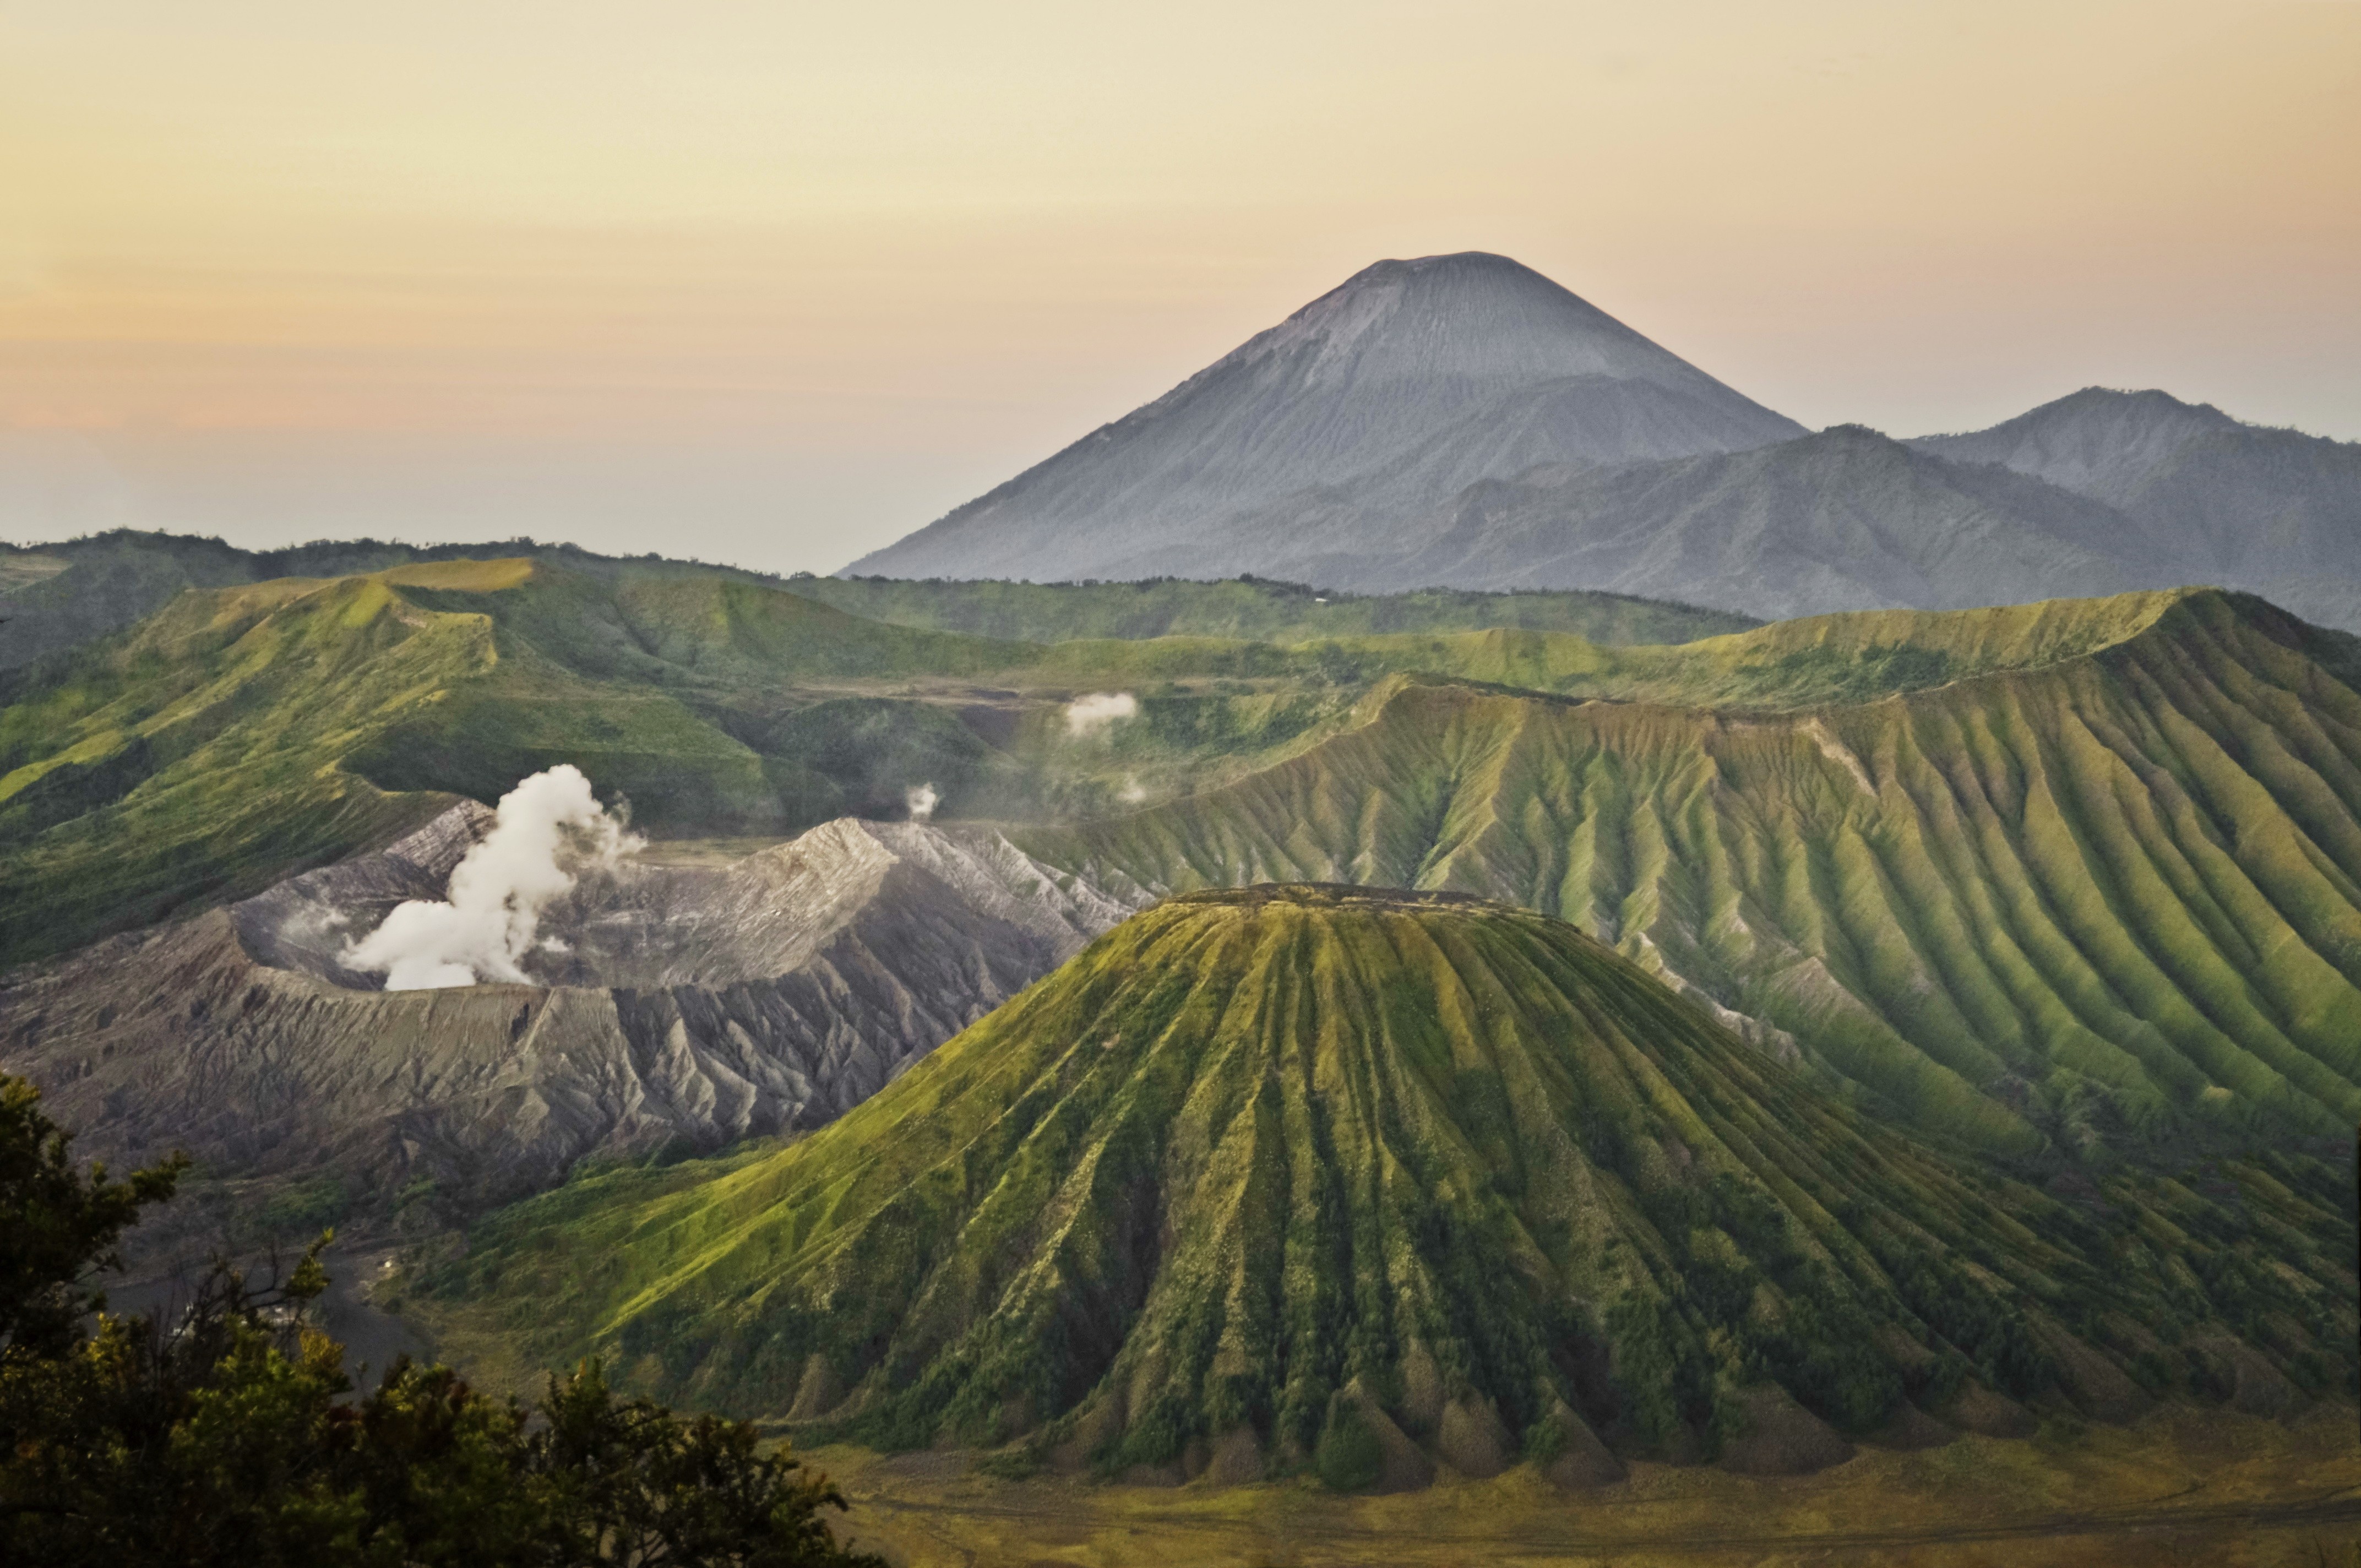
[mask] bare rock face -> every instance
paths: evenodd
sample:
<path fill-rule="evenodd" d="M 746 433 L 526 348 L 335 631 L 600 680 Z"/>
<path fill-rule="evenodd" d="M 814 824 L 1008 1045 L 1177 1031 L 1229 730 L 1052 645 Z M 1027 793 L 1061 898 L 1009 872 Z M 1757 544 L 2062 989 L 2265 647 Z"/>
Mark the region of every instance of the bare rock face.
<path fill-rule="evenodd" d="M 78 1132 L 77 1151 L 120 1166 L 185 1148 L 205 1174 L 247 1179 L 337 1174 L 364 1212 L 426 1181 L 456 1212 L 477 1211 L 556 1183 L 584 1156 L 693 1149 L 819 1124 L 855 1105 L 926 1052 L 1061 962 L 1132 907 L 1036 863 L 994 833 L 841 819 L 741 859 L 655 852 L 615 873 L 588 879 L 545 913 L 541 930 L 557 941 L 525 960 L 537 983 L 396 992 L 342 964 L 345 947 L 401 900 L 441 897 L 452 868 L 489 823 L 489 811 L 463 806 L 383 851 L 294 878 L 247 902 L 159 931 L 116 938 L 0 984 L 0 1064 L 42 1086 L 51 1115 Z"/>

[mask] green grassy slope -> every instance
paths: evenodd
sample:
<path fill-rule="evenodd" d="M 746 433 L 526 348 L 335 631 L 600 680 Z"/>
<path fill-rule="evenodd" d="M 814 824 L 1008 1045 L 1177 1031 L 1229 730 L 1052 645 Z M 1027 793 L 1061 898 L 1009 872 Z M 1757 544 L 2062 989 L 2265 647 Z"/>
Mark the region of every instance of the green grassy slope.
<path fill-rule="evenodd" d="M 1484 592 L 1436 588 L 1386 596 L 1350 595 L 1247 576 L 1209 583 L 1172 577 L 1118 583 L 1038 583 L 798 576 L 784 584 L 791 590 L 862 617 L 904 625 L 1045 642 L 1084 638 L 1137 639 L 1188 635 L 1290 643 L 1326 638 L 1462 631 L 1505 628 L 1569 633 L 1608 645 L 1675 643 L 1745 630 L 1757 623 L 1746 616 L 1613 594 L 1578 591 Z"/>
<path fill-rule="evenodd" d="M 2220 1163 L 2194 1184 L 2119 1175 L 2078 1203 L 1889 1132 L 1562 922 L 1477 900 L 1290 886 L 1190 895 L 1133 918 L 834 1124 L 793 1146 L 708 1163 L 597 1175 L 497 1215 L 423 1291 L 511 1336 L 542 1365 L 605 1350 L 633 1385 L 702 1406 L 795 1418 L 880 1447 L 1024 1442 L 1115 1471 L 1248 1449 L 1282 1469 L 1309 1464 L 1347 1487 L 1376 1477 L 1384 1421 L 1466 1469 L 1598 1450 L 1696 1458 L 1762 1421 L 1770 1384 L 1839 1429 L 1868 1431 L 1912 1401 L 1947 1413 L 1972 1379 L 2021 1398 L 2062 1392 L 2092 1411 L 2122 1413 L 2148 1393 L 2284 1387 L 2264 1362 L 2316 1388 L 2352 1379 L 2351 1195 L 2327 1165 L 2290 1157 Z"/>
<path fill-rule="evenodd" d="M 1927 1125 L 2004 1146 L 2123 1144 L 2211 1126 L 2323 1133 L 2356 1113 L 2355 832 L 2344 773 L 2351 644 L 2221 595 L 2158 595 L 1943 615 L 1849 615 L 1768 627 L 1680 647 L 1606 648 L 1563 633 L 1510 630 L 1260 643 L 1187 637 L 1033 644 L 887 625 L 726 575 L 566 572 L 544 561 L 456 562 L 188 595 L 131 633 L 0 675 L 0 964 L 253 891 L 282 874 L 384 840 L 458 794 L 492 801 L 526 773 L 570 762 L 657 833 L 786 834 L 843 812 L 898 817 L 912 788 L 932 785 L 943 814 L 1024 824 L 1037 851 L 1089 873 L 1172 889 L 1283 876 L 1474 888 L 1573 918 L 1756 1020 Z M 1063 706 L 1080 693 L 1132 693 L 1136 718 L 1077 735 Z M 1442 690 L 1411 671 L 1621 701 L 1578 706 L 1498 690 Z"/>
<path fill-rule="evenodd" d="M 117 530 L 47 545 L 0 544 L 0 670 L 21 665 L 122 630 L 156 612 L 183 589 L 241 587 L 289 576 L 326 577 L 373 573 L 409 564 L 514 557 L 533 559 L 575 575 L 642 586 L 699 577 L 788 590 L 860 617 L 922 629 L 1032 641 L 1194 635 L 1290 643 L 1323 636 L 1517 627 L 1572 632 L 1606 644 L 1676 642 L 1750 627 L 1744 617 L 1610 594 L 1547 592 L 1497 594 L 1438 590 L 1384 597 L 1324 596 L 1297 585 L 1243 579 L 1217 584 L 1169 579 L 1133 584 L 927 583 L 777 576 L 655 554 L 619 558 L 532 540 L 422 546 L 372 540 L 321 541 L 274 551 L 247 551 L 211 538 Z"/>
<path fill-rule="evenodd" d="M 16 667 L 123 630 L 159 610 L 182 590 L 245 587 L 289 576 L 321 577 L 367 574 L 417 560 L 513 554 L 515 550 L 421 547 L 371 540 L 321 542 L 266 553 L 243 550 L 214 538 L 120 529 L 51 544 L 22 546 L 0 543 L 0 670 Z"/>
<path fill-rule="evenodd" d="M 473 689 L 424 729 L 410 727 L 361 761 L 370 778 L 487 795 L 498 782 L 563 759 L 622 789 L 658 828 L 788 832 L 846 810 L 899 816 L 910 786 L 934 785 L 944 815 L 1038 820 L 1103 810 L 1126 793 L 1161 796 L 1269 762 L 1349 718 L 1356 700 L 1383 669 L 1263 644 L 1211 639 L 1099 640 L 1048 645 L 979 638 L 869 621 L 779 589 L 719 577 L 598 577 L 541 565 L 515 585 L 403 589 L 424 607 L 489 616 L 506 663 L 503 679 Z M 602 703 L 621 695 L 660 699 L 667 714 L 687 714 L 737 760 L 724 782 L 676 765 L 684 742 L 628 726 L 609 743 L 585 745 Z M 1083 692 L 1133 691 L 1137 717 L 1086 737 L 1069 733 L 1063 706 Z"/>
<path fill-rule="evenodd" d="M 0 673 L 0 964 L 225 896 L 384 837 L 434 804 L 390 796 L 468 795 L 489 802 L 532 771 L 571 762 L 659 832 L 786 833 L 842 812 L 898 815 L 911 788 L 932 785 L 946 814 L 1038 822 L 1086 817 L 1218 785 L 1347 728 L 1373 686 L 1405 671 L 1624 695 L 1670 689 L 1781 696 L 1929 678 L 1949 667 L 1933 652 L 1868 665 L 1826 651 L 1833 640 L 1910 636 L 1909 627 L 1771 629 L 1681 650 L 1602 647 L 1565 633 L 1514 630 L 1319 640 L 1290 646 L 1203 637 L 1103 638 L 1048 645 L 869 621 L 756 581 L 656 561 L 570 570 L 544 558 L 408 562 L 368 575 L 188 591 L 139 627 Z M 1069 729 L 1062 707 L 1081 693 L 1121 690 L 1135 697 L 1137 717 L 1085 734 Z M 39 586 L 72 576 L 12 555 L 12 580 Z M 236 567 L 201 554 L 190 570 Z"/>
<path fill-rule="evenodd" d="M 1559 695 L 1719 708 L 1782 710 L 1860 702 L 1999 671 L 2035 669 L 2101 651 L 2138 635 L 2190 596 L 2191 589 L 1947 612 L 1899 611 L 1849 612 L 1785 621 L 1678 646 L 1608 647 L 1569 634 L 1505 629 L 1440 635 L 1343 639 L 1316 644 L 1332 661 L 1376 670 L 1428 672 Z"/>
<path fill-rule="evenodd" d="M 357 577 L 328 587 L 285 583 L 185 597 L 101 657 L 79 659 L 32 682 L 16 671 L 0 710 L 0 960 L 60 949 L 104 932 L 152 922 L 193 900 L 240 897 L 288 872 L 396 834 L 450 804 L 450 795 L 392 796 L 334 763 L 339 753 L 434 704 L 452 686 L 480 676 L 497 663 L 489 624 L 481 616 L 423 614 L 382 582 Z"/>
<path fill-rule="evenodd" d="M 1786 623 L 1697 648 L 1696 687 L 1752 664 L 1775 670 L 1849 630 L 1855 647 L 1825 667 L 1858 669 L 1861 646 L 1905 646 L 1908 661 L 2028 664 L 1844 707 L 1719 715 L 1655 703 L 1576 703 L 1427 685 L 1403 686 L 1370 722 L 1237 784 L 1100 823 L 1028 835 L 1032 852 L 1096 877 L 1122 873 L 1154 890 L 1311 878 L 1475 891 L 1565 916 L 1732 1008 L 1790 1032 L 1805 1049 L 1923 1124 L 2019 1147 L 2039 1134 L 2081 1147 L 2214 1127 L 2341 1137 L 2361 1115 L 2361 704 L 2351 639 L 2311 629 L 2249 598 L 2202 592 L 2091 602 L 2079 628 L 2067 608 Z"/>
<path fill-rule="evenodd" d="M 657 832 L 786 834 L 846 811 L 900 816 L 911 787 L 933 785 L 946 813 L 1052 818 L 1246 772 L 1345 723 L 1367 682 L 1356 667 L 1260 644 L 1194 639 L 1037 645 L 888 626 L 731 576 L 667 571 L 582 573 L 520 559 L 409 563 L 367 576 L 186 591 L 137 628 L 0 673 L 0 964 L 32 958 L 229 896 L 390 837 L 462 794 L 489 802 L 533 771 L 570 762 Z M 1137 717 L 1090 735 L 1070 733 L 1063 706 L 1078 693 L 1137 686 Z"/>
<path fill-rule="evenodd" d="M 604 584 L 520 562 L 410 565 L 374 576 L 188 592 L 129 633 L 0 675 L 0 961 L 37 956 L 197 905 L 247 894 L 290 872 L 386 839 L 466 794 L 493 800 L 524 774 L 563 761 L 583 766 L 604 791 L 629 794 L 653 825 L 775 826 L 783 817 L 777 766 L 715 721 L 712 690 L 770 689 L 854 662 L 889 669 L 917 656 L 946 663 L 924 634 L 870 625 L 773 590 L 759 590 L 785 613 L 732 615 L 740 586 L 710 577 L 669 620 L 680 665 L 652 652 L 663 618 L 632 618 Z M 826 778 L 800 782 L 817 816 L 836 804 Z M 661 601 L 674 589 L 657 582 L 643 591 Z M 698 661 L 721 671 L 697 679 Z"/>

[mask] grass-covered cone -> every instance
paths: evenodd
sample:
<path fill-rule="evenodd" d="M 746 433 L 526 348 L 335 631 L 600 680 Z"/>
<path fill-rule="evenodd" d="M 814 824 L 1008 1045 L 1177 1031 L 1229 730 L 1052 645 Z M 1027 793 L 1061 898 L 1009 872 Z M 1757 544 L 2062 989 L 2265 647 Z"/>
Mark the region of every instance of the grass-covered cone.
<path fill-rule="evenodd" d="M 1597 1479 L 1624 1453 L 1744 1453 L 1755 1469 L 1844 1450 L 1834 1435 L 1921 1422 L 1905 1404 L 1974 1425 L 2037 1395 L 2111 1414 L 2163 1391 L 2296 1399 L 2299 1384 L 2342 1392 L 2351 1374 L 2351 1214 L 2330 1171 L 2298 1162 L 2213 1168 L 2210 1190 L 2123 1175 L 2079 1205 L 1888 1134 L 1796 1067 L 1747 1044 L 1571 925 L 1457 895 L 1268 885 L 1177 898 L 1127 922 L 831 1126 L 796 1145 L 708 1164 L 593 1175 L 496 1218 L 435 1287 L 516 1332 L 546 1362 L 606 1349 L 633 1384 L 691 1403 L 792 1418 L 877 1446 L 1012 1442 L 1101 1469 L 1241 1476 L 1306 1467 L 1343 1486 L 1418 1485 L 1437 1460 L 1478 1475 L 1521 1461 Z"/>

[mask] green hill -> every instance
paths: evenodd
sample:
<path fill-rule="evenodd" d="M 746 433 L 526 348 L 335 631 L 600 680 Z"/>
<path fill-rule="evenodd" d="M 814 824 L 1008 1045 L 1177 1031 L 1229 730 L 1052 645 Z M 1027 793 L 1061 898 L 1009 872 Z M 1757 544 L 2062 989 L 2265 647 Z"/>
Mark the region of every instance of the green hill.
<path fill-rule="evenodd" d="M 367 576 L 189 592 L 132 630 L 0 674 L 0 964 L 255 891 L 283 874 L 384 841 L 463 794 L 489 802 L 534 770 L 571 762 L 658 834 L 784 836 L 835 815 L 901 816 L 911 789 L 932 785 L 942 814 L 1012 824 L 1032 852 L 1095 882 L 1164 891 L 1290 879 L 1462 889 L 1562 916 L 1773 1034 L 1918 1125 L 2003 1148 L 2125 1146 L 2247 1135 L 2339 1137 L 2361 1112 L 2361 646 L 2240 596 L 2197 590 L 1941 614 L 1866 613 L 1783 623 L 1678 646 L 1606 647 L 1565 633 L 1513 630 L 1325 639 L 1290 645 L 1192 637 L 1030 643 L 884 624 L 725 574 L 582 572 L 522 560 L 413 564 Z M 1078 730 L 1066 705 L 1088 692 L 1130 696 L 1131 718 Z"/>
<path fill-rule="evenodd" d="M 183 590 L 241 587 L 288 577 L 334 577 L 376 573 L 412 564 L 533 555 L 571 570 L 660 577 L 684 572 L 748 580 L 770 580 L 730 568 L 649 556 L 625 562 L 564 545 L 540 545 L 528 539 L 494 543 L 422 546 L 377 540 L 320 541 L 277 550 L 249 552 L 215 538 L 119 529 L 53 543 L 23 546 L 0 543 L 0 671 L 22 665 L 127 628 L 161 609 Z"/>
<path fill-rule="evenodd" d="M 1543 590 L 1493 593 L 1436 588 L 1389 595 L 1355 595 L 1247 576 L 1210 583 L 1172 577 L 1104 584 L 797 576 L 784 584 L 791 590 L 864 618 L 918 627 L 1045 642 L 1083 638 L 1138 639 L 1186 635 L 1290 643 L 1329 638 L 1513 629 L 1569 633 L 1607 645 L 1675 643 L 1745 630 L 1758 623 L 1737 614 L 1609 593 Z"/>
<path fill-rule="evenodd" d="M 251 893 L 280 876 L 388 839 L 466 794 L 490 802 L 533 771 L 571 762 L 658 833 L 785 835 L 843 812 L 901 816 L 908 789 L 933 784 L 947 811 L 1042 818 L 1247 769 L 1347 720 L 1361 688 L 1323 676 L 1314 662 L 1259 644 L 1180 640 L 1041 646 L 887 626 L 728 576 L 591 576 L 519 559 L 412 564 L 366 576 L 186 591 L 134 629 L 0 674 L 0 963 L 38 956 L 196 906 Z M 1062 709 L 1079 691 L 1133 684 L 1145 690 L 1118 737 L 1072 738 Z"/>
<path fill-rule="evenodd" d="M 888 1448 L 1016 1442 L 1015 1456 L 1171 1479 L 1312 1468 L 1340 1487 L 1416 1485 L 1435 1458 L 1478 1475 L 1528 1457 L 1569 1486 L 1616 1474 L 1620 1453 L 1806 1469 L 1845 1452 L 1837 1431 L 1924 1442 L 1934 1418 L 1977 1427 L 2020 1418 L 2007 1399 L 2059 1399 L 2111 1419 L 2166 1392 L 2279 1408 L 2353 1378 L 2351 1192 L 2326 1164 L 2280 1156 L 2219 1163 L 2184 1181 L 2117 1175 L 2071 1199 L 1880 1127 L 1818 1080 L 1741 1040 L 1609 948 L 1546 916 L 1454 896 L 1284 885 L 1180 897 L 1126 923 L 834 1124 L 790 1146 L 713 1162 L 589 1176 L 479 1225 L 466 1257 L 422 1283 L 445 1323 L 496 1332 L 538 1365 L 601 1350 L 637 1387 Z"/>
<path fill-rule="evenodd" d="M 127 628 L 160 609 L 183 589 L 244 587 L 285 577 L 329 577 L 376 573 L 408 565 L 470 559 L 528 558 L 576 575 L 639 584 L 699 577 L 785 589 L 864 619 L 999 639 L 1049 642 L 1083 638 L 1137 639 L 1184 634 L 1290 643 L 1325 636 L 1515 627 L 1571 632 L 1602 643 L 1676 642 L 1750 627 L 1749 618 L 1607 593 L 1423 591 L 1386 597 L 1326 594 L 1298 585 L 1244 578 L 1213 584 L 1171 578 L 1123 584 L 1047 584 L 788 577 L 654 554 L 620 558 L 528 539 L 425 546 L 372 540 L 323 541 L 270 551 L 246 551 L 214 538 L 117 530 L 47 545 L 0 544 L 0 671 L 20 665 Z"/>
<path fill-rule="evenodd" d="M 1905 691 L 1821 708 L 1708 710 L 1658 701 L 1575 702 L 1430 684 L 1392 688 L 1371 721 L 1229 786 L 1098 823 L 1029 834 L 1031 852 L 1095 879 L 1126 878 L 1155 891 L 1278 880 L 1342 881 L 1478 892 L 1574 920 L 1650 968 L 1774 1029 L 1919 1125 L 2022 1148 L 2042 1135 L 2077 1148 L 2206 1132 L 2342 1139 L 2361 1114 L 2361 700 L 2353 639 L 2312 629 L 2248 597 L 2198 591 L 2004 610 L 1822 618 L 1697 644 L 1665 665 L 1667 690 L 1774 692 L 1781 672 L 1841 686 L 1872 670 Z"/>
<path fill-rule="evenodd" d="M 1611 696 L 1687 689 L 1773 701 L 1930 678 L 1949 667 L 1927 653 L 1863 664 L 1813 644 L 1802 652 L 1757 631 L 1683 649 L 1603 647 L 1563 632 L 1504 630 L 1322 639 L 1290 645 L 1183 635 L 1038 644 L 870 621 L 738 574 L 591 558 L 588 571 L 541 557 L 413 562 L 360 575 L 187 590 L 138 625 L 0 674 L 0 964 L 36 956 L 262 886 L 276 877 L 386 839 L 461 794 L 489 802 L 530 772 L 570 762 L 661 834 L 785 835 L 836 815 L 899 816 L 912 789 L 931 786 L 944 814 L 1027 822 L 1073 820 L 1217 786 L 1346 729 L 1376 685 L 1406 671 Z M 1077 732 L 1064 706 L 1094 690 L 1131 697 L 1122 723 Z M 80 566 L 41 576 L 14 558 L 19 579 L 64 583 Z M 240 564 L 199 553 L 181 565 L 227 572 Z"/>
<path fill-rule="evenodd" d="M 498 663 L 482 617 L 424 615 L 386 584 L 364 577 L 325 590 L 295 582 L 187 595 L 99 656 L 85 655 L 0 675 L 0 962 L 64 949 L 106 931 L 146 925 L 190 904 L 256 892 L 278 875 L 392 837 L 449 804 L 451 796 L 394 796 L 335 764 L 339 756 Z"/>

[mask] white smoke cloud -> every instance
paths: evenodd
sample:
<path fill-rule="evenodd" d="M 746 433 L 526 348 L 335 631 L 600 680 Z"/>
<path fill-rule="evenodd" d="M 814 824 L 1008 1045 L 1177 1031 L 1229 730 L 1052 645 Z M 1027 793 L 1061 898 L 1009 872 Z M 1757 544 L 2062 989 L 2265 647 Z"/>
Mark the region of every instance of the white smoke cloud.
<path fill-rule="evenodd" d="M 1138 711 L 1138 702 L 1131 693 L 1093 693 L 1079 697 L 1068 705 L 1065 714 L 1068 734 L 1074 738 L 1089 738 L 1104 733 L 1115 722 L 1135 717 Z"/>
<path fill-rule="evenodd" d="M 915 822 L 924 823 L 929 820 L 939 801 L 940 797 L 934 785 L 929 782 L 908 789 L 905 795 L 910 819 Z"/>
<path fill-rule="evenodd" d="M 468 986 L 482 981 L 531 982 L 519 962 L 536 944 L 538 920 L 549 903 L 572 889 L 581 871 L 613 868 L 644 844 L 595 801 L 588 777 L 572 765 L 563 764 L 524 779 L 498 802 L 496 821 L 485 839 L 471 848 L 451 873 L 447 902 L 408 901 L 397 906 L 373 933 L 346 948 L 342 962 L 354 970 L 386 972 L 390 991 Z"/>
<path fill-rule="evenodd" d="M 1118 793 L 1117 799 L 1126 804 L 1138 804 L 1148 799 L 1148 792 L 1134 774 L 1126 774 L 1123 784 Z"/>

